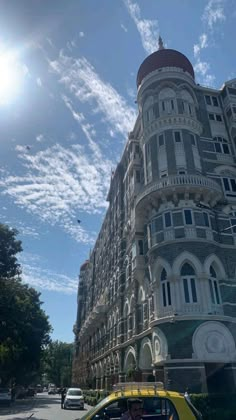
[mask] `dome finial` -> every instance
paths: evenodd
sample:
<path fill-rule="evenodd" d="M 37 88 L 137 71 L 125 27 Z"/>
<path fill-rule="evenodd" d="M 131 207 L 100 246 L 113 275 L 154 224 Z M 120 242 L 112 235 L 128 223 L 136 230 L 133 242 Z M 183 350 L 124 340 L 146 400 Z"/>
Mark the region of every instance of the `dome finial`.
<path fill-rule="evenodd" d="M 163 41 L 161 36 L 159 36 L 158 41 L 158 50 L 160 50 L 164 49 Z"/>

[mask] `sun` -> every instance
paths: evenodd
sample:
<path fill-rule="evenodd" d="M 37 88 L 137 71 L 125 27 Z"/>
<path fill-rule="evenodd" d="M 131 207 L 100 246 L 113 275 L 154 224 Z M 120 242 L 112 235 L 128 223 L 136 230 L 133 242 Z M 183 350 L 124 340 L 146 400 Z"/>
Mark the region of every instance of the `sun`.
<path fill-rule="evenodd" d="M 13 53 L 1 53 L 0 51 L 0 104 L 8 104 L 13 102 L 16 98 L 19 92 L 22 76 L 22 69 L 16 59 Z"/>

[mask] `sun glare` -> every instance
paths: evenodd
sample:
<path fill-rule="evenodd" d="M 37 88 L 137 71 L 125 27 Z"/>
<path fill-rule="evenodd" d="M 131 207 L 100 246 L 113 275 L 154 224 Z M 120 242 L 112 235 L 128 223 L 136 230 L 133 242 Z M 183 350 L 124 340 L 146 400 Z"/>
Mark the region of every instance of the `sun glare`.
<path fill-rule="evenodd" d="M 3 53 L 5 54 L 0 53 L 0 104 L 8 104 L 13 102 L 16 98 L 20 87 L 22 75 L 22 70 L 13 55 L 7 53 Z"/>

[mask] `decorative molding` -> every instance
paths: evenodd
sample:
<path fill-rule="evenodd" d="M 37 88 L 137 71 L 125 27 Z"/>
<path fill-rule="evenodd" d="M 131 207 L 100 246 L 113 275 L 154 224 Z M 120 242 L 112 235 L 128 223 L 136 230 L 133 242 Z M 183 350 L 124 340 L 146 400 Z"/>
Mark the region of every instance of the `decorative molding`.
<path fill-rule="evenodd" d="M 194 355 L 197 359 L 209 361 L 213 362 L 220 361 L 224 363 L 236 360 L 236 351 L 234 339 L 231 333 L 227 327 L 223 324 L 219 322 L 213 321 L 209 321 L 211 322 L 206 322 L 200 325 L 193 334 L 192 343 Z"/>
<path fill-rule="evenodd" d="M 195 134 L 200 136 L 202 131 L 202 124 L 198 120 L 187 115 L 181 114 L 172 114 L 164 116 L 161 116 L 157 119 L 149 123 L 149 126 L 144 130 L 142 138 L 146 142 L 150 136 L 157 134 L 164 129 L 167 130 L 172 129 L 170 130 L 178 129 L 176 130 L 184 129 L 191 130 Z"/>

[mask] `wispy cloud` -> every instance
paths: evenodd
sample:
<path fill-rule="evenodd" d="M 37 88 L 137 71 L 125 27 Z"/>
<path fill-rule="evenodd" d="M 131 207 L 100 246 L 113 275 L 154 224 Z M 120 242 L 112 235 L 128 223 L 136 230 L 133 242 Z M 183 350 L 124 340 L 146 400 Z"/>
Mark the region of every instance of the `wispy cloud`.
<path fill-rule="evenodd" d="M 213 29 L 213 26 L 217 24 L 221 23 L 226 20 L 226 18 L 224 10 L 225 0 L 209 0 L 205 8 L 202 16 L 202 20 L 207 24 L 210 29 Z"/>
<path fill-rule="evenodd" d="M 77 218 L 78 212 L 86 212 L 90 214 L 94 214 L 103 213 L 107 206 L 106 197 L 109 185 L 112 162 L 102 156 L 97 149 L 87 151 L 85 147 L 77 144 L 73 145 L 69 148 L 65 148 L 56 143 L 54 146 L 43 151 L 33 154 L 26 153 L 24 149 L 18 149 L 19 157 L 23 162 L 24 174 L 15 176 L 2 173 L 0 180 L 0 187 L 2 190 L 2 194 L 10 196 L 18 206 L 25 209 L 30 213 L 36 215 L 41 221 L 58 226 L 72 236 L 77 242 L 93 243 L 95 238 L 95 233 L 90 231 L 90 226 L 77 225 Z"/>
<path fill-rule="evenodd" d="M 45 141 L 45 139 L 43 134 L 40 134 L 36 136 L 36 141 L 40 143 Z"/>
<path fill-rule="evenodd" d="M 40 258 L 30 253 L 24 253 L 20 256 L 19 261 L 22 267 L 22 280 L 29 285 L 38 289 L 45 290 L 67 294 L 77 294 L 78 281 L 77 279 L 46 269 L 40 268 Z"/>
<path fill-rule="evenodd" d="M 193 48 L 194 54 L 196 61 L 194 68 L 195 72 L 199 76 L 200 82 L 206 85 L 214 87 L 216 77 L 211 71 L 210 63 L 202 59 L 202 51 L 207 48 L 212 44 L 215 29 L 218 28 L 219 24 L 224 22 L 226 19 L 224 11 L 225 0 L 208 0 L 207 4 L 204 9 L 201 20 L 205 23 L 205 30 L 199 37 L 198 43 L 195 44 Z M 211 42 L 209 44 L 209 37 L 211 38 Z"/>
<path fill-rule="evenodd" d="M 127 33 L 128 31 L 128 30 L 125 26 L 125 25 L 121 23 L 121 27 L 123 30 L 123 31 Z"/>
<path fill-rule="evenodd" d="M 39 76 L 36 80 L 37 85 L 40 87 L 42 87 L 42 82 Z"/>
<path fill-rule="evenodd" d="M 50 68 L 59 75 L 61 83 L 65 85 L 68 90 L 76 97 L 78 101 L 85 102 L 89 102 L 93 107 L 93 113 L 103 113 L 105 122 L 109 124 L 110 128 L 126 137 L 128 132 L 132 129 L 136 117 L 136 113 L 135 109 L 129 106 L 124 98 L 120 96 L 118 92 L 108 83 L 102 80 L 93 67 L 86 58 L 75 59 L 67 56 L 60 52 L 58 60 L 50 62 Z M 96 106 L 94 108 L 94 102 Z"/>
<path fill-rule="evenodd" d="M 82 38 L 85 36 L 84 32 L 82 31 L 79 32 L 79 37 Z"/>
<path fill-rule="evenodd" d="M 149 54 L 157 50 L 158 43 L 159 29 L 158 20 L 154 20 L 144 19 L 141 18 L 141 13 L 140 8 L 138 4 L 130 0 L 124 0 L 124 4 L 125 4 L 128 10 L 131 17 L 135 23 L 138 30 L 140 34 L 143 47 L 145 51 Z"/>
<path fill-rule="evenodd" d="M 198 44 L 195 44 L 194 47 L 194 54 L 195 58 L 199 58 L 198 57 L 200 53 L 201 49 L 207 48 L 208 46 L 208 37 L 206 33 L 204 33 L 199 36 L 199 40 Z"/>

